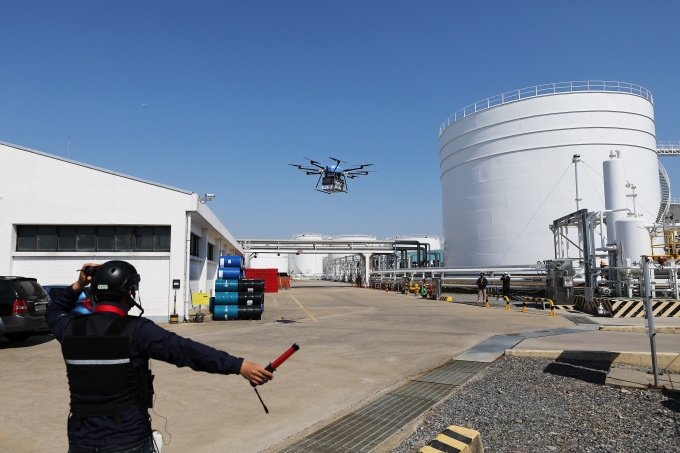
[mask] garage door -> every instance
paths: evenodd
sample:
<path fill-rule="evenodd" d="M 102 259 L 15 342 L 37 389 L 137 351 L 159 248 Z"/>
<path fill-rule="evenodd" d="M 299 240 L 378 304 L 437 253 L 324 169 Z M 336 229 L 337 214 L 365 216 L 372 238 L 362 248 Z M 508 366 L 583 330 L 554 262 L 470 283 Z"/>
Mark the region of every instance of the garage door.
<path fill-rule="evenodd" d="M 13 257 L 13 275 L 37 278 L 38 282 L 43 285 L 70 285 L 77 279 L 78 275 L 77 271 L 84 263 L 94 261 L 100 263 L 111 260 L 123 260 L 132 264 L 141 276 L 139 296 L 145 311 L 145 316 L 158 321 L 167 321 L 171 307 L 170 294 L 169 257 L 147 257 L 112 256 L 94 258 L 90 257 Z M 139 313 L 137 309 L 133 309 L 130 313 L 135 315 Z"/>

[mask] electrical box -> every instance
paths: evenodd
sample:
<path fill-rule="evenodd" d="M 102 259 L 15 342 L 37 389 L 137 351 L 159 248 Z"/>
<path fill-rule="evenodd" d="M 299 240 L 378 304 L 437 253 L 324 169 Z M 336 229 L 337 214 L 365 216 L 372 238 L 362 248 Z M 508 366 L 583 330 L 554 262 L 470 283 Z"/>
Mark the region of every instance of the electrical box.
<path fill-rule="evenodd" d="M 557 259 L 545 261 L 545 265 L 547 273 L 546 278 L 546 297 L 552 300 L 557 305 L 571 305 L 573 302 L 573 279 L 577 269 L 580 264 L 581 259 Z"/>
<path fill-rule="evenodd" d="M 172 283 L 172 288 L 175 289 L 180 289 L 180 280 L 178 279 L 174 279 Z"/>

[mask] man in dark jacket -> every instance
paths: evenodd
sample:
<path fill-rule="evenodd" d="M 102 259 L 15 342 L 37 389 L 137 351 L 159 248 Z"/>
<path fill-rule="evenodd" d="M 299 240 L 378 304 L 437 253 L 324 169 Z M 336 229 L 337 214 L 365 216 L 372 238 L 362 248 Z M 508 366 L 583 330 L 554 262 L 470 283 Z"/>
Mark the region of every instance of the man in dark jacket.
<path fill-rule="evenodd" d="M 273 378 L 273 374 L 258 365 L 194 341 L 181 337 L 158 326 L 149 319 L 126 315 L 132 306 L 139 306 L 134 298 L 141 278 L 132 265 L 123 261 L 109 261 L 102 265 L 87 264 L 81 269 L 78 280 L 49 304 L 46 314 L 46 320 L 54 336 L 61 344 L 67 370 L 71 399 L 68 423 L 69 453 L 119 452 L 154 453 L 151 423 L 148 411 L 153 401 L 153 390 L 149 359 L 162 360 L 180 367 L 187 366 L 196 371 L 223 374 L 239 374 L 253 384 L 263 384 Z M 92 282 L 90 291 L 97 304 L 93 315 L 76 315 L 70 314 L 81 292 Z"/>
<path fill-rule="evenodd" d="M 477 279 L 476 283 L 478 287 L 478 297 L 477 302 L 482 305 L 484 305 L 486 301 L 486 289 L 489 281 L 485 278 L 484 273 L 480 273 L 479 279 Z"/>
<path fill-rule="evenodd" d="M 509 298 L 510 284 L 510 277 L 508 273 L 504 273 L 502 277 L 501 276 L 502 286 L 502 295 Z"/>

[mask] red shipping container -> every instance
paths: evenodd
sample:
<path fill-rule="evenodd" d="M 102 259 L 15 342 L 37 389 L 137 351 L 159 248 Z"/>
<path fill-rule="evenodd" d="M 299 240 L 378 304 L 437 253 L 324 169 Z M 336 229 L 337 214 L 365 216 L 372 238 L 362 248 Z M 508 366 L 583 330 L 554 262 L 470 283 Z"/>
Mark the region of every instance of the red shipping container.
<path fill-rule="evenodd" d="M 274 293 L 278 292 L 278 269 L 260 269 L 247 268 L 245 271 L 247 279 L 263 279 L 265 282 L 265 293 Z"/>

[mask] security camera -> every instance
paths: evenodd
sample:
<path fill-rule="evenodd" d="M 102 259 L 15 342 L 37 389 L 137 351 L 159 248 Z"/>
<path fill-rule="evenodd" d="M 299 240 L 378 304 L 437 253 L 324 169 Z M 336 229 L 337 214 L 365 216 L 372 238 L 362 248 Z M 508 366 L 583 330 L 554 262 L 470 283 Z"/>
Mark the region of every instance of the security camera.
<path fill-rule="evenodd" d="M 214 194 L 206 194 L 205 197 L 208 201 L 213 199 L 216 195 Z"/>

